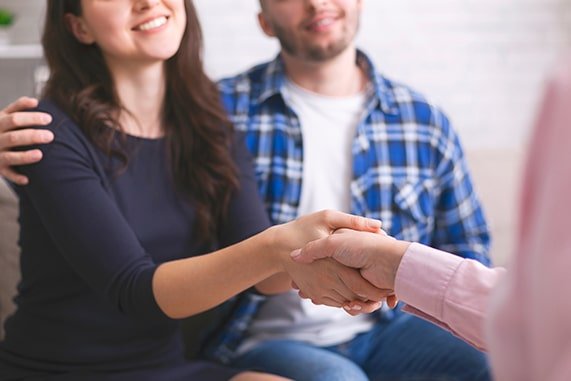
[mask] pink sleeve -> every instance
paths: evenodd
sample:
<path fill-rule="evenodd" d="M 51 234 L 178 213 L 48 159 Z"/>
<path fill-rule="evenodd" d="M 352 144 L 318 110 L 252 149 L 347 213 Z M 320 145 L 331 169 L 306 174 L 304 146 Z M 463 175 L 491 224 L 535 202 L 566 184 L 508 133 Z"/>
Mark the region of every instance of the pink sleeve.
<path fill-rule="evenodd" d="M 571 380 L 571 299 L 569 295 L 569 282 L 571 278 L 571 236 L 570 232 L 571 196 L 571 56 L 560 63 L 548 83 L 530 141 L 523 191 L 520 201 L 520 222 L 517 249 L 512 257 L 508 274 L 490 303 L 487 342 L 495 376 L 497 380 L 550 381 Z"/>
<path fill-rule="evenodd" d="M 506 269 L 500 268 L 490 269 L 476 261 L 463 258 L 413 242 L 404 255 L 396 275 L 395 291 L 400 300 L 404 301 L 407 305 L 404 310 L 434 323 L 448 330 L 480 349 L 486 349 L 484 334 L 484 321 L 490 293 Z"/>

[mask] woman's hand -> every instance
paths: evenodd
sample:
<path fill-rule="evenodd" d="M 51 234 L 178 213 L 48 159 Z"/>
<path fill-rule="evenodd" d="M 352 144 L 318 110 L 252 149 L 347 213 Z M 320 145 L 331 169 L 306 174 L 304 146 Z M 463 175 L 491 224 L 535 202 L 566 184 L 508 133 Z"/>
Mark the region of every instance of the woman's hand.
<path fill-rule="evenodd" d="M 349 214 L 332 210 L 325 210 L 302 216 L 290 222 L 272 227 L 274 234 L 274 243 L 278 249 L 288 254 L 292 251 L 303 247 L 308 243 L 315 240 L 329 236 L 337 230 L 342 229 L 346 229 L 376 233 L 381 231 L 381 222 L 377 220 Z"/>
<path fill-rule="evenodd" d="M 300 297 L 310 299 L 315 304 L 321 304 L 334 307 L 342 307 L 352 302 L 359 301 L 366 305 L 380 301 L 390 294 L 393 290 L 382 290 L 375 287 L 363 278 L 357 270 L 349 268 L 331 259 L 325 259 L 316 261 L 310 264 L 301 264 L 291 261 L 285 264 L 287 273 L 290 275 L 294 288 L 299 290 Z"/>
<path fill-rule="evenodd" d="M 336 234 L 308 243 L 303 249 L 292 252 L 292 256 L 296 262 L 305 263 L 312 263 L 323 260 L 324 258 L 333 259 L 344 265 L 359 270 L 361 275 L 379 289 L 384 290 L 388 307 L 394 308 L 398 302 L 397 296 L 393 292 L 396 273 L 398 269 L 400 262 L 410 243 L 397 240 L 381 231 L 379 235 L 366 232 L 358 232 L 346 229 L 339 229 Z M 374 307 L 365 302 L 355 300 L 344 304 L 343 308 L 352 315 L 371 312 Z"/>

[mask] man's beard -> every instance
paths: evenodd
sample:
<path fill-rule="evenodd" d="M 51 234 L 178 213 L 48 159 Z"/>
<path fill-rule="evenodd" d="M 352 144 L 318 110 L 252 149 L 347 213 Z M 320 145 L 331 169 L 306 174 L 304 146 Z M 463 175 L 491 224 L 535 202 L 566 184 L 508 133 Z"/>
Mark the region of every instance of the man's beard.
<path fill-rule="evenodd" d="M 300 46 L 300 45 L 289 32 L 277 25 L 273 25 L 274 32 L 283 50 L 290 55 L 294 57 L 301 58 L 316 62 L 323 62 L 336 57 L 346 50 L 354 38 L 359 27 L 359 23 L 358 21 L 355 31 L 351 36 L 349 31 L 345 30 L 342 37 L 337 40 L 324 46 L 320 45 Z"/>

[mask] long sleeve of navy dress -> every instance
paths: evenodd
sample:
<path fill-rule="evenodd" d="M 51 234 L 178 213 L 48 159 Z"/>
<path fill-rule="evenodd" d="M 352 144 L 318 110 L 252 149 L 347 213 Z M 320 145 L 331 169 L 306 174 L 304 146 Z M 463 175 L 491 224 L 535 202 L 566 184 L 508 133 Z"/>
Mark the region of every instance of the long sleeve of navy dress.
<path fill-rule="evenodd" d="M 17 312 L 6 322 L 6 338 L 0 345 L 0 380 L 49 375 L 55 379 L 87 379 L 90 374 L 96 379 L 147 379 L 190 380 L 199 367 L 208 365 L 185 363 L 178 323 L 166 317 L 157 305 L 152 290 L 152 279 L 157 266 L 164 262 L 206 253 L 208 248 L 198 243 L 193 233 L 195 214 L 191 205 L 184 200 L 174 187 L 166 157 L 166 140 L 127 137 L 130 159 L 127 168 L 117 172 L 118 163 L 96 148 L 77 126 L 51 102 L 43 101 L 38 108 L 53 115 L 53 122 L 47 128 L 55 133 L 55 142 L 41 147 L 43 158 L 39 163 L 23 167 L 21 171 L 31 179 L 28 186 L 16 188 L 20 199 L 20 234 L 22 279 L 18 289 Z M 238 242 L 268 227 L 269 222 L 257 192 L 250 156 L 238 136 L 232 151 L 240 176 L 240 189 L 233 195 L 227 220 L 218 239 L 221 246 Z M 223 370 L 208 369 L 213 380 L 220 371 L 220 380 L 228 376 Z"/>

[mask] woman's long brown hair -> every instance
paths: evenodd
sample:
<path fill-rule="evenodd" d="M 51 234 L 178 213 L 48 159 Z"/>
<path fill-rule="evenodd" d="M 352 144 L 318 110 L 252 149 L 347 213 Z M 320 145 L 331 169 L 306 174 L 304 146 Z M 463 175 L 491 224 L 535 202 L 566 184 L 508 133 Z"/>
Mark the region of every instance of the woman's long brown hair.
<path fill-rule="evenodd" d="M 232 127 L 222 106 L 217 88 L 204 72 L 202 58 L 203 38 L 196 11 L 191 0 L 185 0 L 187 24 L 178 53 L 166 62 L 166 91 L 162 119 L 172 173 L 176 188 L 196 208 L 196 238 L 205 243 L 213 243 L 227 212 L 232 193 L 238 188 L 237 172 L 231 157 L 230 148 L 232 137 Z M 79 43 L 66 25 L 65 14 L 81 15 L 81 0 L 49 0 L 42 41 L 45 57 L 50 70 L 50 76 L 45 88 L 43 96 L 53 101 L 75 121 L 96 146 L 111 155 L 118 156 L 127 167 L 129 156 L 127 151 L 116 143 L 124 132 L 116 117 L 125 110 L 119 99 L 110 73 L 99 48 L 95 45 L 86 45 Z"/>

